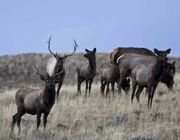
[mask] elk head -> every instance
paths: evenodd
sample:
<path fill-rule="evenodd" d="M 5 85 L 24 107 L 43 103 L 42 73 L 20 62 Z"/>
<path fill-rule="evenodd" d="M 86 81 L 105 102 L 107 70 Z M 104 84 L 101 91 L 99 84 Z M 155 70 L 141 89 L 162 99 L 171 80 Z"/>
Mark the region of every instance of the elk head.
<path fill-rule="evenodd" d="M 89 59 L 91 59 L 95 58 L 96 48 L 94 48 L 93 51 L 91 51 L 87 49 L 84 50 L 88 53 L 84 54 L 84 58 L 85 57 Z"/>
<path fill-rule="evenodd" d="M 175 75 L 176 68 L 175 65 L 175 61 L 171 62 L 167 62 L 165 66 L 166 70 L 170 75 L 174 77 Z"/>
<path fill-rule="evenodd" d="M 74 41 L 74 49 L 72 53 L 70 54 L 66 54 L 63 56 L 59 56 L 61 55 L 56 52 L 57 53 L 53 53 L 50 47 L 51 35 L 48 41 L 48 49 L 51 54 L 55 57 L 57 61 L 57 65 L 60 67 L 63 67 L 63 65 L 66 59 L 70 56 L 74 55 L 75 52 L 78 46 L 75 40 Z"/>
<path fill-rule="evenodd" d="M 160 50 L 159 50 L 155 48 L 154 51 L 155 54 L 160 58 L 166 59 L 168 54 L 171 52 L 171 48 L 168 49 L 164 51 Z"/>
<path fill-rule="evenodd" d="M 56 86 L 54 85 L 59 82 L 59 78 L 56 78 L 63 73 L 63 70 L 62 70 L 58 73 L 51 77 L 51 75 L 50 77 L 48 73 L 44 74 L 40 73 L 36 65 L 34 65 L 34 69 L 35 69 L 37 74 L 39 75 L 41 80 L 45 82 L 48 87 Z"/>

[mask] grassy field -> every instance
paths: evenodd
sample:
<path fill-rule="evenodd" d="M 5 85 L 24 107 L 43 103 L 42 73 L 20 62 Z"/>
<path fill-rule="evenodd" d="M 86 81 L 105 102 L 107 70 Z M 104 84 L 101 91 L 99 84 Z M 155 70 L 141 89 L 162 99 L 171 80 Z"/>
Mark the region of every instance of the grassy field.
<path fill-rule="evenodd" d="M 132 105 L 130 101 L 131 90 L 128 95 L 122 94 L 121 96 L 116 93 L 114 98 L 110 92 L 110 98 L 101 98 L 99 90 L 100 85 L 96 84 L 93 84 L 92 91 L 90 97 L 84 97 L 84 90 L 82 91 L 82 95 L 77 97 L 76 94 L 76 85 L 63 85 L 60 97 L 53 107 L 49 115 L 46 129 L 44 130 L 42 124 L 37 132 L 36 127 L 36 116 L 32 116 L 27 114 L 23 116 L 21 126 L 22 130 L 20 136 L 17 135 L 17 127 L 15 130 L 15 134 L 10 137 L 10 127 L 12 115 L 16 113 L 16 106 L 14 100 L 16 89 L 8 90 L 4 91 L 0 96 L 0 139 L 6 140 L 9 139 L 20 139 L 24 140 L 26 139 L 31 140 L 35 139 L 39 140 L 43 139 L 66 140 L 130 140 L 176 140 L 180 139 L 180 87 L 178 84 L 180 81 L 180 75 L 176 73 L 174 92 L 168 92 L 167 88 L 163 84 L 159 84 L 155 94 L 152 110 L 147 108 L 147 98 L 144 93 L 141 96 L 141 107 L 137 104 L 136 99 Z M 84 85 L 81 89 L 85 89 Z"/>

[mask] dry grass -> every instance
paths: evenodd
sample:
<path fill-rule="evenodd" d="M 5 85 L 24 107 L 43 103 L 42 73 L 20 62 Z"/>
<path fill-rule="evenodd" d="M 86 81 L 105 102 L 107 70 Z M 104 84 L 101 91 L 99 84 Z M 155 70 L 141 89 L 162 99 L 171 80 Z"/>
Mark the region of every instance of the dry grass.
<path fill-rule="evenodd" d="M 36 139 L 40 140 L 41 139 L 70 140 L 68 139 L 79 140 L 112 140 L 124 140 L 128 139 L 139 140 L 176 140 L 180 139 L 180 95 L 179 93 L 180 87 L 178 84 L 180 81 L 180 76 L 176 75 L 175 93 L 169 93 L 164 85 L 160 85 L 156 91 L 152 109 L 148 110 L 147 105 L 147 98 L 143 93 L 141 96 L 141 107 L 137 104 L 136 99 L 132 105 L 130 99 L 130 94 L 126 96 L 123 94 L 120 96 L 116 94 L 116 96 L 105 99 L 100 96 L 99 85 L 93 85 L 92 93 L 90 97 L 84 97 L 83 90 L 81 96 L 76 97 L 76 86 L 63 86 L 59 100 L 53 107 L 48 118 L 47 128 L 43 130 L 42 124 L 38 132 L 36 130 L 36 116 L 24 115 L 22 121 L 21 125 L 22 129 L 20 137 L 17 134 L 17 129 L 15 129 L 15 135 L 10 138 L 10 129 L 11 119 L 12 115 L 16 113 L 16 106 L 14 102 L 14 95 L 16 90 L 7 91 L 0 96 L 0 139 L 30 139 L 28 140 Z"/>

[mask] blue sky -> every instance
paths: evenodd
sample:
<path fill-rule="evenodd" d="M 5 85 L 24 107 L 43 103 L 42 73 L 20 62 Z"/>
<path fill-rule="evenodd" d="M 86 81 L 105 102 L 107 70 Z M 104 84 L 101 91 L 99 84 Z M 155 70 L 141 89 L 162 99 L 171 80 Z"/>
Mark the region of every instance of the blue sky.
<path fill-rule="evenodd" d="M 172 48 L 172 55 L 180 56 L 180 0 L 90 0 L 88 1 L 82 0 L 31 0 L 27 1 L 23 0 L 5 0 L 0 2 L 0 15 L 1 19 L 0 30 L 0 55 L 9 54 L 15 54 L 35 52 L 38 53 L 48 53 L 47 45 L 46 42 L 52 33 L 52 39 L 51 46 L 53 51 L 62 52 L 69 52 L 73 50 L 73 39 L 75 39 L 79 45 L 78 51 L 83 52 L 85 48 L 93 49 L 95 46 L 99 52 L 108 52 L 119 46 L 126 46 L 145 47 L 152 50 L 155 48 L 162 49 Z"/>

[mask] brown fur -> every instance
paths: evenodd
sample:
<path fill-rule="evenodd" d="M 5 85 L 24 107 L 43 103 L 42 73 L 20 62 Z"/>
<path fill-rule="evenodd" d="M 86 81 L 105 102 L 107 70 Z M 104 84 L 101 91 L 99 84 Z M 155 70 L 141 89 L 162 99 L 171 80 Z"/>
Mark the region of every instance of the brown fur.
<path fill-rule="evenodd" d="M 150 107 L 152 106 L 152 102 L 155 90 L 162 76 L 162 74 L 165 68 L 164 66 L 166 62 L 166 57 L 164 61 L 155 56 L 149 56 L 137 54 L 127 53 L 128 54 L 124 54 L 123 56 L 118 62 L 120 74 L 121 75 L 120 78 L 118 86 L 119 90 L 121 89 L 121 85 L 124 80 L 127 76 L 131 76 L 132 78 L 133 88 L 133 92 L 135 91 L 135 86 L 133 86 L 138 84 L 141 87 L 147 87 L 149 97 L 148 98 L 148 106 Z M 132 93 L 133 96 L 134 93 Z"/>
<path fill-rule="evenodd" d="M 77 85 L 77 95 L 80 94 L 81 94 L 81 84 L 85 79 L 86 83 L 86 87 L 85 96 L 87 95 L 87 91 L 89 88 L 89 94 L 90 96 L 91 86 L 91 85 L 96 74 L 96 48 L 94 48 L 93 51 L 91 51 L 87 49 L 86 50 L 85 48 L 86 54 L 83 56 L 87 58 L 89 62 L 88 63 L 84 65 L 82 64 L 76 67 L 77 75 L 78 82 Z"/>
<path fill-rule="evenodd" d="M 126 48 L 122 47 L 117 47 L 119 48 L 115 48 L 113 51 L 113 52 L 110 53 L 110 62 L 113 64 L 117 64 L 116 61 L 119 56 L 126 53 L 133 53 L 137 54 L 148 55 L 155 56 L 155 54 L 151 51 L 145 48 L 141 48 L 129 47 Z"/>
<path fill-rule="evenodd" d="M 174 80 L 175 67 L 174 65 L 175 63 L 173 62 L 172 64 L 167 62 L 166 64 L 165 62 L 164 68 L 161 79 L 160 79 L 162 83 L 163 83 L 167 86 L 169 90 L 173 90 Z M 135 88 L 132 94 L 131 101 L 133 102 L 134 95 L 136 95 L 136 96 L 137 101 L 140 102 L 139 99 L 139 97 L 144 87 L 139 85 L 138 84 L 135 80 L 134 83 L 134 89 L 137 85 L 139 86 L 137 92 L 136 90 L 136 94 L 135 93 Z M 148 92 L 147 90 L 146 93 Z"/>
<path fill-rule="evenodd" d="M 70 54 L 67 55 L 66 53 L 64 56 L 60 56 L 57 52 L 56 54 L 51 51 L 50 46 L 51 37 L 50 36 L 48 43 L 48 47 L 49 51 L 54 57 L 57 61 L 55 66 L 55 70 L 54 74 L 56 74 L 63 70 L 63 72 L 61 76 L 59 76 L 59 82 L 57 88 L 57 98 L 58 100 L 59 93 L 64 80 L 65 75 L 66 71 L 65 73 L 64 63 L 66 59 L 70 56 L 72 56 L 75 52 L 78 46 L 75 40 L 74 41 L 74 51 Z"/>
<path fill-rule="evenodd" d="M 126 53 L 140 54 L 150 56 L 158 56 L 158 58 L 164 60 L 162 59 L 167 59 L 167 54 L 169 54 L 171 50 L 170 48 L 164 51 L 163 50 L 159 50 L 155 48 L 154 50 L 154 54 L 152 51 L 145 48 L 132 48 L 134 47 L 124 48 L 121 47 L 114 49 L 112 53 L 110 53 L 110 59 L 111 63 L 117 64 L 116 61 L 118 57 Z M 167 62 L 166 68 L 168 73 L 170 74 L 167 74 L 174 77 L 175 71 L 175 62 L 172 63 L 174 64 L 168 64 Z M 161 80 L 161 81 L 163 84 L 164 82 L 169 89 L 167 82 L 163 77 Z"/>
<path fill-rule="evenodd" d="M 16 103 L 17 107 L 17 112 L 14 116 L 13 114 L 12 120 L 11 133 L 13 133 L 15 124 L 17 121 L 17 125 L 19 129 L 19 135 L 21 130 L 20 126 L 21 118 L 25 113 L 26 113 L 34 115 L 37 114 L 37 128 L 38 130 L 41 120 L 41 115 L 43 112 L 44 116 L 43 121 L 44 125 L 44 129 L 46 127 L 47 119 L 49 113 L 51 109 L 55 102 L 55 84 L 60 81 L 55 77 L 62 74 L 62 71 L 53 77 L 49 77 L 49 75 L 44 75 L 40 74 L 37 70 L 37 72 L 40 76 L 41 80 L 45 82 L 45 84 L 44 88 L 37 89 L 33 89 L 28 87 L 19 89 L 16 93 L 15 98 Z"/>
<path fill-rule="evenodd" d="M 116 82 L 117 84 L 120 77 L 118 66 L 108 63 L 106 63 L 102 65 L 101 68 L 100 72 L 101 74 L 101 93 L 104 97 L 104 93 L 105 87 L 106 85 L 106 97 L 107 97 L 109 90 L 109 84 L 111 84 L 113 94 L 114 92 L 114 85 Z M 130 79 L 125 79 L 125 80 L 122 84 L 122 88 L 125 92 L 129 92 L 128 91 L 130 87 Z"/>

